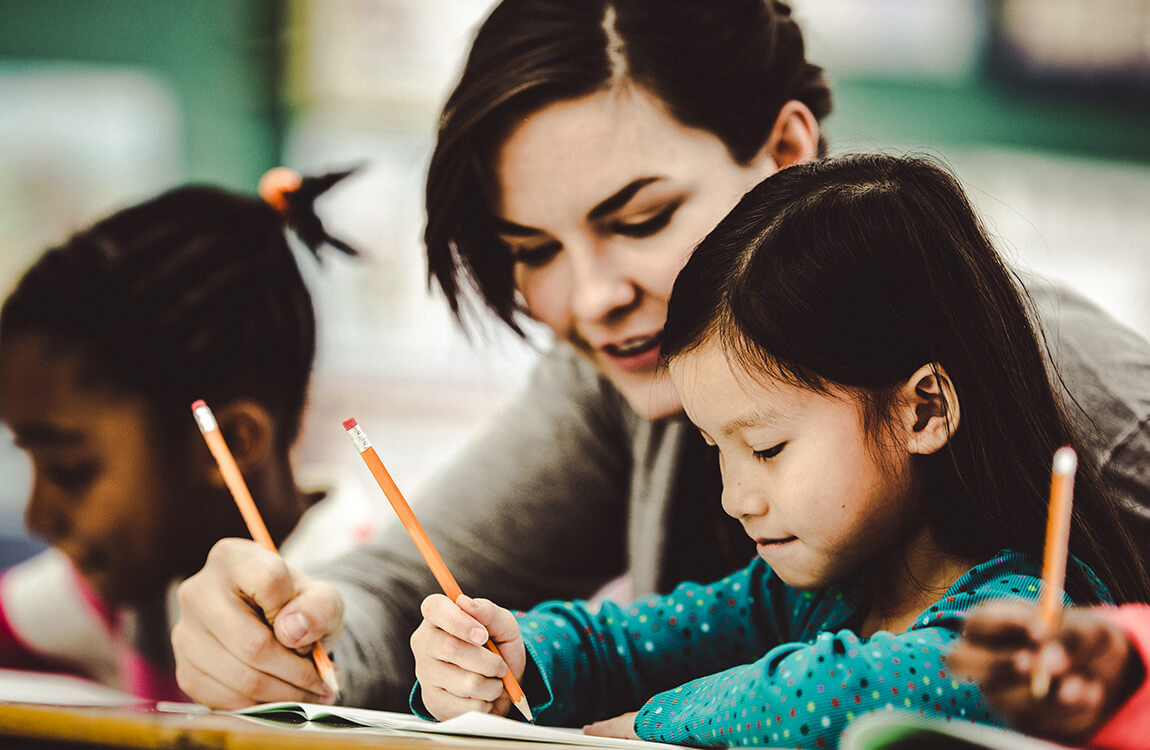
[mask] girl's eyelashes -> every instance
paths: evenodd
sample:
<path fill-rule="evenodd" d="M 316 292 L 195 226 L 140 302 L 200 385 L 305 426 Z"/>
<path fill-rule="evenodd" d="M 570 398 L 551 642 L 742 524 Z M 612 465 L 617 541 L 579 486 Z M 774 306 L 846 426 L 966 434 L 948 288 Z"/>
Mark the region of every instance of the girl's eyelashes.
<path fill-rule="evenodd" d="M 94 480 L 98 474 L 100 467 L 96 461 L 91 460 L 69 465 L 54 465 L 46 467 L 44 471 L 47 479 L 54 484 L 67 491 L 78 491 L 83 489 Z"/>
<path fill-rule="evenodd" d="M 561 245 L 557 242 L 548 242 L 543 244 L 527 248 L 508 243 L 509 252 L 513 263 L 520 264 L 530 267 L 541 267 L 550 262 L 561 250 Z"/>
<path fill-rule="evenodd" d="M 784 441 L 766 449 L 753 451 L 755 457 L 760 460 L 769 460 L 779 455 L 786 446 L 788 442 Z"/>
<path fill-rule="evenodd" d="M 660 231 L 668 225 L 683 201 L 679 200 L 669 204 L 649 218 L 636 222 L 629 222 L 617 220 L 608 225 L 613 233 L 634 238 L 642 238 L 650 236 Z"/>

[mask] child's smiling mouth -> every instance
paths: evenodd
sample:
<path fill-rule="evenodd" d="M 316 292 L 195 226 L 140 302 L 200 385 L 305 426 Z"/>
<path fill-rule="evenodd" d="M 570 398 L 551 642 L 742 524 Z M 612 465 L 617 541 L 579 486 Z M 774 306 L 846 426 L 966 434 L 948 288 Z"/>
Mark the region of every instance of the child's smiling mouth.
<path fill-rule="evenodd" d="M 757 552 L 760 556 L 774 552 L 797 540 L 796 536 L 787 536 L 789 537 L 771 538 L 759 538 L 755 539 Z"/>

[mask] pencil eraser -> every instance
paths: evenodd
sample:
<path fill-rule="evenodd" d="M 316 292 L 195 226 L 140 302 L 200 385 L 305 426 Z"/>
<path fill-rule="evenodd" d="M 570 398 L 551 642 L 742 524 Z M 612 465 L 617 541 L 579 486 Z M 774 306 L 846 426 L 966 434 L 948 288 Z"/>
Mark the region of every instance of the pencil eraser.
<path fill-rule="evenodd" d="M 1054 473 L 1061 475 L 1068 475 L 1072 474 L 1076 471 L 1077 463 L 1077 459 L 1075 451 L 1070 446 L 1064 446 L 1056 451 L 1054 455 L 1053 466 Z"/>
<path fill-rule="evenodd" d="M 357 426 L 357 422 L 355 418 L 349 418 L 346 420 L 344 420 L 342 424 L 345 430 L 349 430 Z"/>
<path fill-rule="evenodd" d="M 198 399 L 191 404 L 191 409 L 193 412 L 202 407 L 206 406 L 206 402 L 202 399 Z"/>

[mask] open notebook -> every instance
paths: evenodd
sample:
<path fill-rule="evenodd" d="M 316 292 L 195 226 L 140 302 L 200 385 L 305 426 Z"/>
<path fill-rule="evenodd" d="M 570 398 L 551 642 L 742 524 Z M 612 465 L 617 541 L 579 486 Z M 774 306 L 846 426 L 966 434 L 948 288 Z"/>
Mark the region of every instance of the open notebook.
<path fill-rule="evenodd" d="M 627 748 L 634 750 L 641 748 L 673 747 L 665 744 L 634 740 L 588 736 L 578 729 L 539 726 L 489 714 L 473 712 L 442 722 L 426 721 L 413 715 L 349 707 L 286 702 L 257 705 L 229 712 L 221 712 L 291 724 L 307 723 L 336 726 L 369 727 L 403 731 L 577 745 L 586 747 Z M 194 704 L 160 702 L 155 708 L 162 711 L 191 713 L 208 712 L 207 708 Z"/>

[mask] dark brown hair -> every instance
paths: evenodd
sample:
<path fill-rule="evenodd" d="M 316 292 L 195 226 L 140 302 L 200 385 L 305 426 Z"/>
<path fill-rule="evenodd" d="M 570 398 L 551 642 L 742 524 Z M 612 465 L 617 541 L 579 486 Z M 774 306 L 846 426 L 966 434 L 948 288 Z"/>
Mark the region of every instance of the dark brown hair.
<path fill-rule="evenodd" d="M 961 420 L 948 445 L 934 454 L 914 457 L 928 523 L 945 551 L 981 560 L 1006 547 L 1042 558 L 1052 455 L 1064 443 L 1079 449 L 1070 551 L 1094 570 L 1119 601 L 1146 600 L 1150 591 L 1140 560 L 1091 459 L 1077 435 L 1054 388 L 1020 286 L 991 243 L 955 177 L 925 159 L 869 155 L 822 160 L 785 169 L 756 186 L 700 244 L 678 276 L 671 296 L 661 352 L 667 361 L 716 340 L 747 373 L 764 372 L 795 385 L 824 392 L 837 385 L 859 394 L 863 403 L 881 404 L 923 364 L 939 363 L 950 376 L 961 406 Z M 1092 598 L 1084 576 L 1071 568 L 1067 588 L 1086 601 Z"/>
<path fill-rule="evenodd" d="M 514 123 L 551 103 L 585 96 L 623 82 L 653 94 L 681 124 L 711 132 L 721 139 L 734 160 L 743 165 L 762 149 L 785 102 L 800 100 L 820 119 L 830 112 L 830 94 L 820 68 L 805 59 L 803 37 L 786 3 L 761 0 L 503 0 L 479 28 L 462 76 L 444 108 L 426 185 L 427 226 L 425 232 L 430 280 L 437 282 L 458 318 L 465 301 L 483 304 L 519 333 L 511 259 L 492 228 L 492 209 L 498 192 L 492 176 L 494 154 Z"/>

